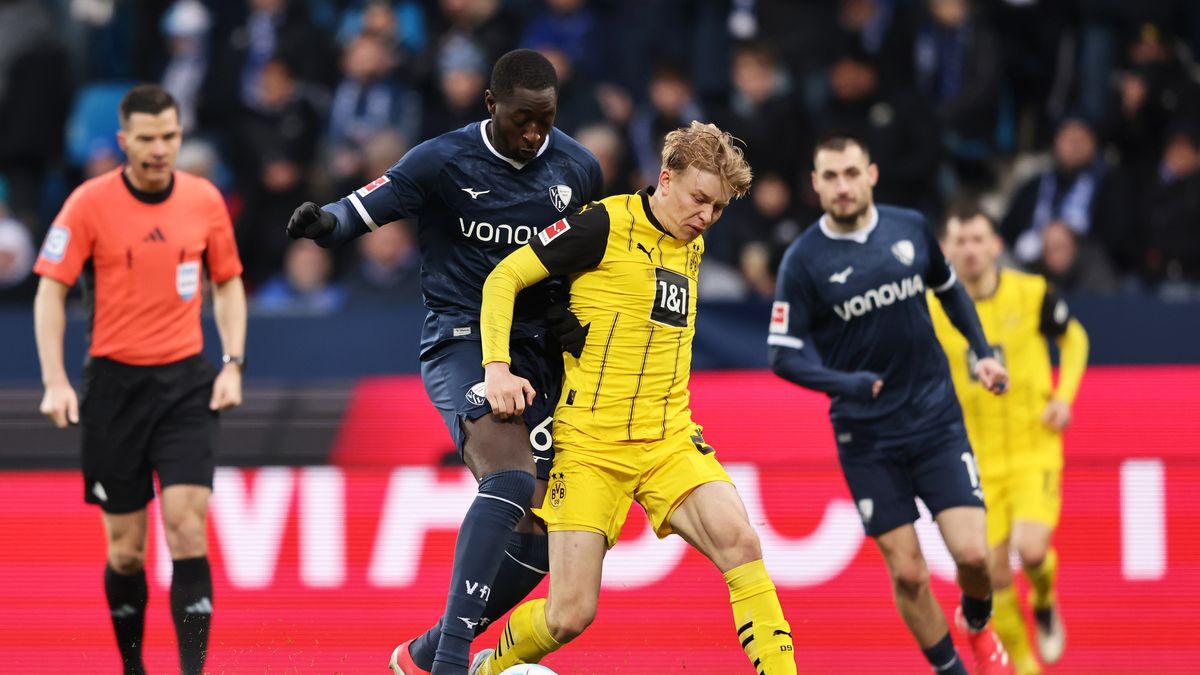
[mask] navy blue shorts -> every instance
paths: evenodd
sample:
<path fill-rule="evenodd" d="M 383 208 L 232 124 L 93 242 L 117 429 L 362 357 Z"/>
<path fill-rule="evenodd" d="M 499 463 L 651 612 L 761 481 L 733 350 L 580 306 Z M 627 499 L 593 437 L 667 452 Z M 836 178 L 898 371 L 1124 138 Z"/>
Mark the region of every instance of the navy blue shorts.
<path fill-rule="evenodd" d="M 462 421 L 477 419 L 492 412 L 484 394 L 481 342 L 473 340 L 448 340 L 427 352 L 421 364 L 422 379 L 429 397 L 441 415 L 461 457 L 463 452 L 465 436 Z M 510 350 L 512 372 L 529 380 L 537 393 L 533 404 L 526 407 L 523 417 L 527 429 L 538 479 L 548 480 L 553 457 L 552 428 L 553 414 L 561 391 L 562 381 L 561 364 L 554 364 L 549 360 L 542 342 L 524 340 L 512 343 Z"/>
<path fill-rule="evenodd" d="M 919 516 L 914 498 L 919 497 L 934 516 L 947 508 L 963 506 L 984 507 L 977 466 L 963 423 L 943 425 L 928 433 L 898 438 L 875 438 L 844 428 L 835 430 L 840 462 L 849 488 L 859 510 L 866 533 L 870 536 L 878 536 L 907 523 L 915 522 Z"/>

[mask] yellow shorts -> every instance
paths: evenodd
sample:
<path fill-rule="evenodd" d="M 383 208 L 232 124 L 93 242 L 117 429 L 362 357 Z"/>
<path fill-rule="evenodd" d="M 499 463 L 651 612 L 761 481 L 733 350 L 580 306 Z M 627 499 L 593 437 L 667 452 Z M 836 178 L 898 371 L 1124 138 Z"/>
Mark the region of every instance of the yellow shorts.
<path fill-rule="evenodd" d="M 669 522 L 674 511 L 694 489 L 703 484 L 716 481 L 733 482 L 716 458 L 714 450 L 703 441 L 701 426 L 694 425 L 687 430 L 658 441 L 608 441 L 596 439 L 564 424 L 556 424 L 554 431 L 555 456 L 545 499 L 533 512 L 546 522 L 549 531 L 592 531 L 605 536 L 610 548 L 616 543 L 632 502 L 636 500 L 644 509 L 657 536 L 663 538 L 672 532 Z"/>
<path fill-rule="evenodd" d="M 1010 471 L 1007 475 L 993 478 L 984 477 L 983 486 L 987 510 L 987 529 L 989 546 L 994 547 L 1010 538 L 1013 523 L 1017 521 L 1029 521 L 1043 524 L 1053 529 L 1057 527 L 1061 508 L 1061 468 L 1031 467 Z"/>

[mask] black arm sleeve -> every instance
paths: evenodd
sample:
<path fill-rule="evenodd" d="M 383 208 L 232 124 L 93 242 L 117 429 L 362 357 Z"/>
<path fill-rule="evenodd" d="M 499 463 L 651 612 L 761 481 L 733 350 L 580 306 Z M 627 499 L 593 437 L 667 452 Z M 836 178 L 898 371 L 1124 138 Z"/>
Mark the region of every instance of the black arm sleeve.
<path fill-rule="evenodd" d="M 568 275 L 596 268 L 604 258 L 609 232 L 609 215 L 603 204 L 594 202 L 585 206 L 576 214 L 555 222 L 538 233 L 531 241 L 531 248 L 551 275 Z"/>
<path fill-rule="evenodd" d="M 1058 294 L 1052 286 L 1047 285 L 1041 308 L 1039 330 L 1048 337 L 1057 338 L 1064 334 L 1072 317 L 1068 304 Z"/>
<path fill-rule="evenodd" d="M 958 331 L 968 340 L 972 351 L 978 359 L 993 357 L 993 351 L 987 341 L 985 336 L 973 302 L 961 283 L 956 281 L 949 289 L 935 294 L 941 303 L 947 316 Z"/>

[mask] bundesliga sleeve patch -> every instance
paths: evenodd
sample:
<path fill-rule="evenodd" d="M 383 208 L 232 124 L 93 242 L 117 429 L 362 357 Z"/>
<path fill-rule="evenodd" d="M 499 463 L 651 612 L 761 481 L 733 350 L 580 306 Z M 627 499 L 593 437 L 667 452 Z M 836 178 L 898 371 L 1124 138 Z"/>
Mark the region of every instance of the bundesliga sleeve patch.
<path fill-rule="evenodd" d="M 788 330 L 790 307 L 790 303 L 782 301 L 776 301 L 773 303 L 769 331 L 770 333 L 779 334 L 786 334 Z"/>
<path fill-rule="evenodd" d="M 372 192 L 390 181 L 390 179 L 385 175 L 383 175 L 373 181 L 355 191 L 355 192 L 360 198 L 365 197 Z"/>
<path fill-rule="evenodd" d="M 58 224 L 53 224 L 47 235 L 40 253 L 41 257 L 52 263 L 60 263 L 64 257 L 68 247 L 70 236 L 70 230 Z"/>
<path fill-rule="evenodd" d="M 558 237 L 570 229 L 569 223 L 564 218 L 546 227 L 546 228 L 537 234 L 543 246 L 549 245 L 551 241 Z"/>

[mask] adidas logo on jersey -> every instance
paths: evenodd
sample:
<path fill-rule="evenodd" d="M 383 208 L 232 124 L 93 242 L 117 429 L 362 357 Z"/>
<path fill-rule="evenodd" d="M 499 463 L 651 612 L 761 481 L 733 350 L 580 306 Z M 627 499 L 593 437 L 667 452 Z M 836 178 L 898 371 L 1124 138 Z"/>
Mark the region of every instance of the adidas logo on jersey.
<path fill-rule="evenodd" d="M 165 242 L 166 239 L 160 228 L 156 226 L 150 233 L 143 238 L 143 242 Z"/>
<path fill-rule="evenodd" d="M 925 289 L 920 275 L 914 275 L 899 282 L 894 281 L 883 285 L 876 289 L 872 289 L 844 301 L 840 305 L 834 305 L 833 308 L 838 317 L 847 322 L 856 317 L 860 317 L 880 307 L 890 305 L 896 302 L 923 295 Z"/>

